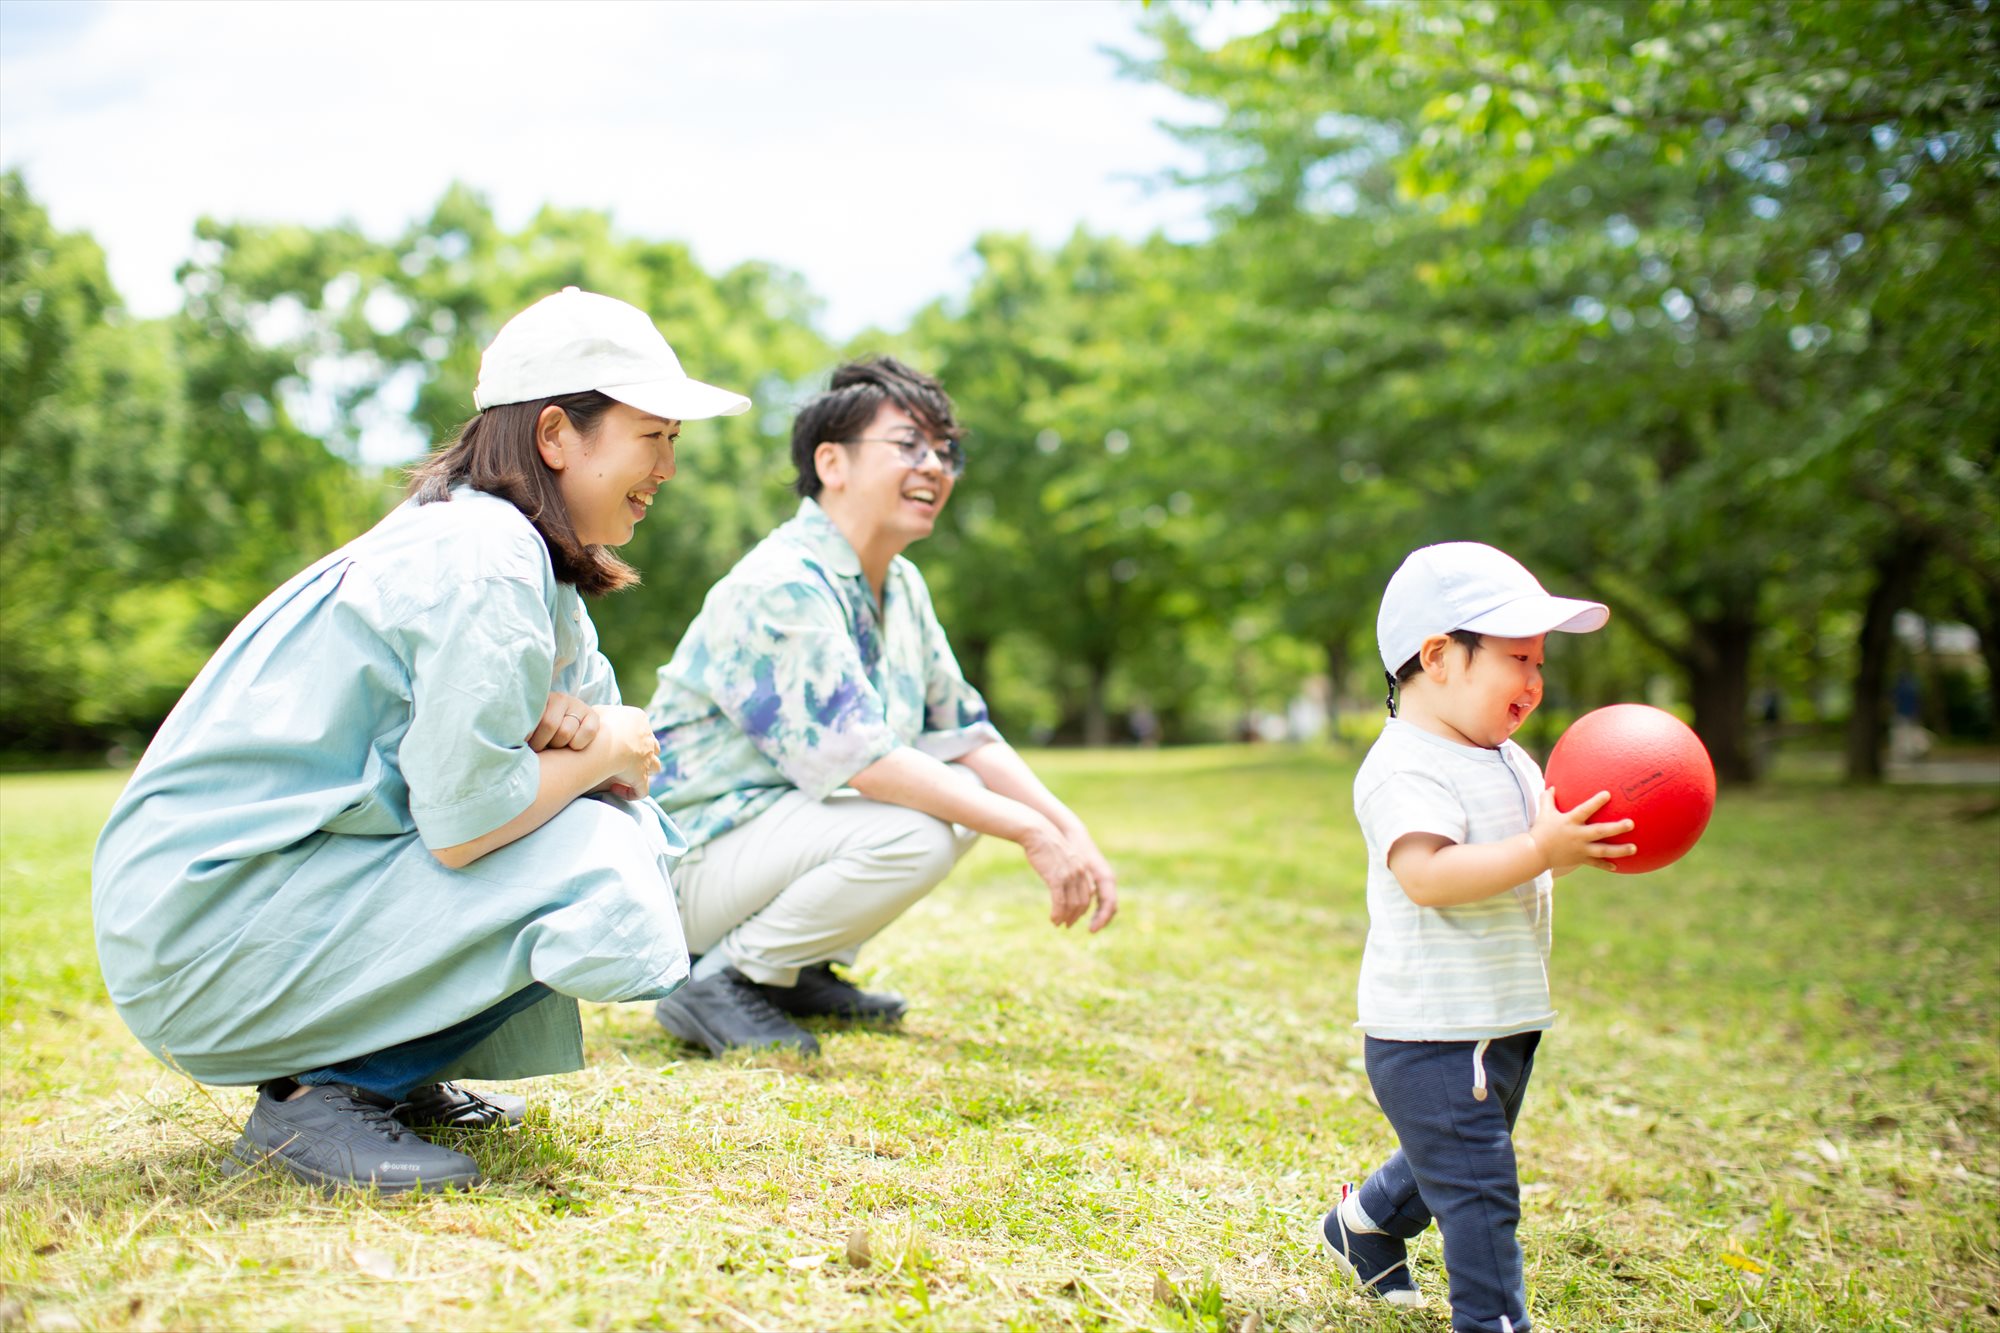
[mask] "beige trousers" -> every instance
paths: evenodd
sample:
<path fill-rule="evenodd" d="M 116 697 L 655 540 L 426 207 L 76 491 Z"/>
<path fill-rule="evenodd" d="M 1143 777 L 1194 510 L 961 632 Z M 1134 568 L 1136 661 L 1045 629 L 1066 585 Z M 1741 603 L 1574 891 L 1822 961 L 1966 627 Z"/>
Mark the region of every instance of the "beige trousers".
<path fill-rule="evenodd" d="M 819 802 L 794 789 L 750 821 L 697 848 L 675 864 L 673 874 L 687 946 L 694 955 L 720 950 L 744 975 L 764 984 L 792 986 L 801 967 L 828 960 L 851 966 L 859 948 L 940 883 L 978 837 L 976 833 L 903 806 L 873 801 L 847 789 Z"/>

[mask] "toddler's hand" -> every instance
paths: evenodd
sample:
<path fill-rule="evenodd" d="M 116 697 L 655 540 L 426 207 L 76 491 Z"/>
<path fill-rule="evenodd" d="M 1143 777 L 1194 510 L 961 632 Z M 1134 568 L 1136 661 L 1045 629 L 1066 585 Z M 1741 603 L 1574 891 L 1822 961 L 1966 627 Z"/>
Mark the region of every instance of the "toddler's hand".
<path fill-rule="evenodd" d="M 1559 874 L 1586 862 L 1600 863 L 1629 856 L 1637 851 L 1636 845 L 1612 843 L 1604 840 L 1630 833 L 1635 822 L 1628 819 L 1596 824 L 1587 821 L 1609 801 L 1609 791 L 1596 793 L 1566 813 L 1556 810 L 1552 789 L 1545 788 L 1541 796 L 1538 815 L 1530 831 L 1531 837 L 1552 871 Z"/>

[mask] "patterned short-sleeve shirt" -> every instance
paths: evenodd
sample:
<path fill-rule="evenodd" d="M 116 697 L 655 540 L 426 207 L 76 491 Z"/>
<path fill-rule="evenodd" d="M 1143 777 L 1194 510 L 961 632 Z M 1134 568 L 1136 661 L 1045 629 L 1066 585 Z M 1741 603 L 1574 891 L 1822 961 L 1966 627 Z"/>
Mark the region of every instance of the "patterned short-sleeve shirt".
<path fill-rule="evenodd" d="M 899 556 L 890 565 L 879 610 L 852 545 L 813 500 L 805 499 L 794 516 L 759 543 L 711 590 L 668 664 L 662 666 L 647 712 L 662 747 L 662 769 L 651 790 L 695 846 L 755 817 L 790 789 L 823 799 L 889 751 L 907 745 L 948 761 L 999 738 L 982 697 L 963 677 L 916 566 Z"/>

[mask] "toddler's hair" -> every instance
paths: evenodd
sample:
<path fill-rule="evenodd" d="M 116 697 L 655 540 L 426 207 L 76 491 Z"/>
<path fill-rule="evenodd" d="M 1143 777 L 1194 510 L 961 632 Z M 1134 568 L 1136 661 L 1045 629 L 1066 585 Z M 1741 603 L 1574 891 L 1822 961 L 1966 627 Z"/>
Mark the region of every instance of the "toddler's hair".
<path fill-rule="evenodd" d="M 1393 674 L 1384 671 L 1388 684 L 1388 693 L 1385 701 L 1389 714 L 1392 718 L 1398 715 L 1397 695 L 1400 688 L 1421 671 L 1421 652 L 1413 655 Z M 1462 629 L 1456 629 L 1448 632 L 1448 637 L 1465 648 L 1469 659 L 1481 649 L 1482 637 L 1479 633 Z"/>

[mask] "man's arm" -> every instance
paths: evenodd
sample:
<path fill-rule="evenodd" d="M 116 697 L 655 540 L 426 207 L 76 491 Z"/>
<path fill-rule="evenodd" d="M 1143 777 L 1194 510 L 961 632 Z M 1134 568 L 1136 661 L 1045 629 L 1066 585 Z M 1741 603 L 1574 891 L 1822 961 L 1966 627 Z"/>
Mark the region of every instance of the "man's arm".
<path fill-rule="evenodd" d="M 1093 932 L 1108 924 L 1116 910 L 1115 886 L 1106 868 L 1101 878 L 1091 861 L 1103 862 L 1086 834 L 1075 840 L 1065 830 L 1066 825 L 1082 830 L 1081 822 L 1056 800 L 1004 743 L 989 743 L 960 760 L 990 786 L 984 787 L 952 772 L 948 765 L 908 746 L 899 746 L 852 776 L 848 785 L 871 799 L 914 809 L 1017 844 L 1051 891 L 1051 922 L 1065 927 L 1084 917 L 1094 899 L 1098 905 L 1089 925 Z M 1005 759 L 986 754 L 997 749 L 1006 751 Z M 1061 823 L 1042 802 L 1065 817 Z M 984 765 L 972 762 L 978 756 L 987 756 Z"/>

